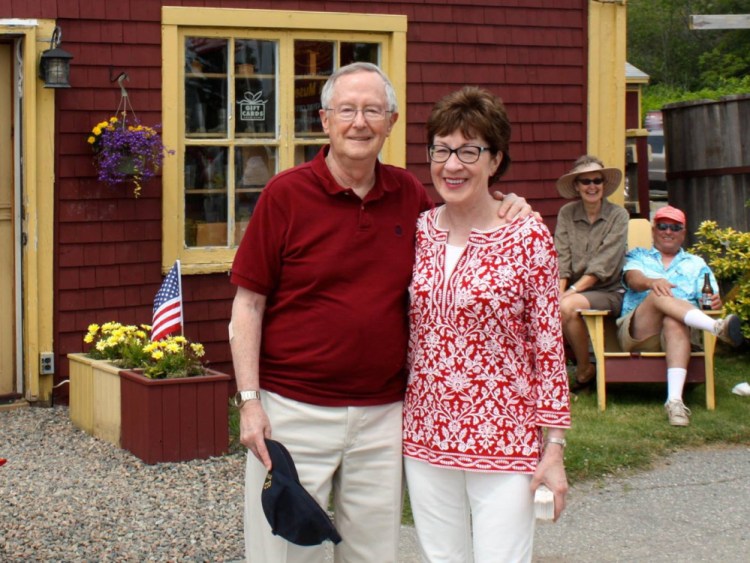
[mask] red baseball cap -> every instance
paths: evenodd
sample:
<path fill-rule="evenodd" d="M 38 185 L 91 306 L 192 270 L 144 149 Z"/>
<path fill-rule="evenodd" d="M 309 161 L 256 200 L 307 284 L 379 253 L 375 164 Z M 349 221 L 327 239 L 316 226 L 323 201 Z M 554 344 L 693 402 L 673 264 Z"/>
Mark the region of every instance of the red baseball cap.
<path fill-rule="evenodd" d="M 657 210 L 654 216 L 654 222 L 656 222 L 660 219 L 670 219 L 684 225 L 686 224 L 686 218 L 684 213 L 680 210 L 674 207 L 670 206 L 666 206 Z"/>

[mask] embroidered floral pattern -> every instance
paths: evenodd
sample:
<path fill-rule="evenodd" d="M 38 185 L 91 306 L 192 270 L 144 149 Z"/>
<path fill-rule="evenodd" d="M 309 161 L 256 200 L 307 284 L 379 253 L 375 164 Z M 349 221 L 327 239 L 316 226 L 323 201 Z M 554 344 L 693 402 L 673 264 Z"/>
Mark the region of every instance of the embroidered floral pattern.
<path fill-rule="evenodd" d="M 418 224 L 416 260 L 410 291 L 409 379 L 404 411 L 404 455 L 439 465 L 473 470 L 534 472 L 540 451 L 540 426 L 568 427 L 570 423 L 569 400 L 559 312 L 557 258 L 550 232 L 533 218 L 488 232 L 474 231 L 450 279 L 444 278 L 446 232 L 436 227 L 439 208 L 422 214 Z"/>

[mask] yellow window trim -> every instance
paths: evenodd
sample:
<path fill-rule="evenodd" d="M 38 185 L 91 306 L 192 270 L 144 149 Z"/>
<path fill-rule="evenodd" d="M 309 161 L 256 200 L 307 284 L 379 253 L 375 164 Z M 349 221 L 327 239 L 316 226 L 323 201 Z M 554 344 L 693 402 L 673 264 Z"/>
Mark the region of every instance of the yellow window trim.
<path fill-rule="evenodd" d="M 381 66 L 393 83 L 399 102 L 401 116 L 382 151 L 383 162 L 405 167 L 406 128 L 404 124 L 406 96 L 406 43 L 407 17 L 399 15 L 359 14 L 320 12 L 297 12 L 266 10 L 206 8 L 162 7 L 162 43 L 163 55 L 162 78 L 162 121 L 164 143 L 171 148 L 178 147 L 184 131 L 184 110 L 181 106 L 180 86 L 184 83 L 180 58 L 181 42 L 186 34 L 197 33 L 208 36 L 247 35 L 250 30 L 254 37 L 277 39 L 285 35 L 295 38 L 312 38 L 325 39 L 331 37 L 341 39 L 339 33 L 345 31 L 350 34 L 346 38 L 365 39 L 382 43 Z M 183 274 L 201 274 L 229 271 L 235 253 L 235 248 L 185 248 L 184 243 L 184 192 L 178 187 L 182 185 L 181 161 L 178 156 L 168 156 L 165 160 L 163 172 L 163 202 L 162 269 L 164 273 L 180 258 Z M 283 82 L 289 78 L 281 74 L 279 88 L 281 96 L 291 96 L 292 88 Z M 292 144 L 280 139 L 279 153 L 291 154 Z M 290 56 L 280 44 L 279 60 Z M 175 68 L 180 76 L 175 76 Z"/>

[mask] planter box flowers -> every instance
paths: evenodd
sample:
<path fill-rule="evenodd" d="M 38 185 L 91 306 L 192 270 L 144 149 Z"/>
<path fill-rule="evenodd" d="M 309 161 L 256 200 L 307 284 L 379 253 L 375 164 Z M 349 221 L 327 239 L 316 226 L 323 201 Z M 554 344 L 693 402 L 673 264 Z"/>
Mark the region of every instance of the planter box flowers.
<path fill-rule="evenodd" d="M 202 344 L 192 343 L 182 336 L 171 336 L 152 343 L 148 337 L 151 327 L 127 325 L 112 322 L 101 325 L 91 325 L 83 341 L 93 346 L 89 354 L 69 354 L 70 368 L 70 414 L 73 424 L 92 435 L 126 449 L 147 463 L 188 460 L 220 455 L 228 450 L 228 399 L 231 376 L 206 369 L 201 362 L 204 352 Z"/>

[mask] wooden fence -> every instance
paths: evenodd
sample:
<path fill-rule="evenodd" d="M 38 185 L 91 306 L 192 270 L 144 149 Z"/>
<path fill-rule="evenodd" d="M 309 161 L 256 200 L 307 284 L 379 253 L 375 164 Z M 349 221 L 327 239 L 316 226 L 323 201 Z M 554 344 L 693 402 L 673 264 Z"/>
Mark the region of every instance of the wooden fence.
<path fill-rule="evenodd" d="M 695 241 L 694 233 L 702 221 L 708 219 L 716 221 L 720 227 L 732 227 L 738 230 L 750 231 L 750 209 L 746 204 L 750 199 L 750 94 L 725 97 L 718 101 L 703 100 L 670 104 L 663 107 L 666 154 L 666 163 L 669 204 L 684 210 L 687 216 L 688 237 L 686 241 L 688 245 Z"/>

